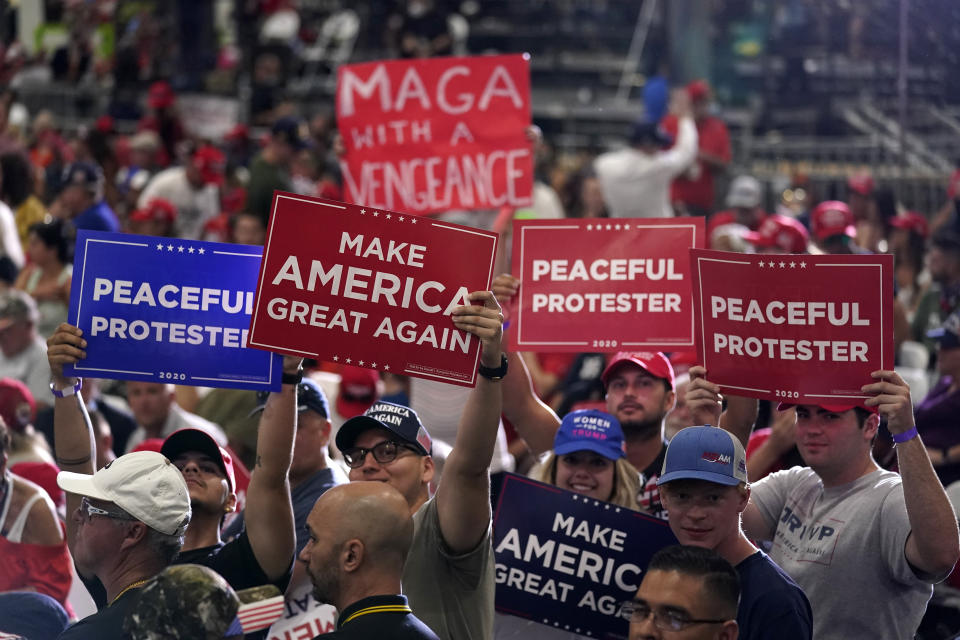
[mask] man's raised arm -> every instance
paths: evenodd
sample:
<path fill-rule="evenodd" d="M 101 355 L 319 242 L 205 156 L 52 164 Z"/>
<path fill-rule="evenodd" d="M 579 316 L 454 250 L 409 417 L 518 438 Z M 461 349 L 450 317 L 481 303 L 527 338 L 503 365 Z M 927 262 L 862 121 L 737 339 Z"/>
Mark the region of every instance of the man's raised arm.
<path fill-rule="evenodd" d="M 270 580 L 276 580 L 290 569 L 295 550 L 295 529 L 288 474 L 292 459 L 297 420 L 297 384 L 283 384 L 281 390 L 270 394 L 259 423 L 255 464 L 251 472 L 244 517 L 245 526 L 251 547 L 259 564 Z M 283 374 L 295 375 L 299 370 L 301 359 L 284 357 Z"/>
<path fill-rule="evenodd" d="M 455 444 L 445 463 L 442 477 L 436 498 L 440 528 L 444 541 L 453 553 L 465 553 L 475 548 L 485 535 L 491 518 L 490 503 L 489 468 L 496 440 L 501 410 L 501 380 L 478 375 L 476 385 L 467 399 L 459 422 Z M 452 311 L 452 319 L 456 328 L 471 333 L 481 340 L 480 364 L 488 368 L 497 369 L 501 366 L 502 350 L 501 346 L 503 316 L 499 305 L 491 292 L 479 291 L 470 294 L 471 305 L 460 306 Z"/>
<path fill-rule="evenodd" d="M 914 568 L 930 575 L 942 578 L 950 572 L 960 555 L 960 540 L 955 513 L 931 464 L 925 448 L 916 430 L 909 387 L 895 371 L 876 371 L 871 374 L 876 382 L 861 387 L 864 392 L 877 394 L 864 403 L 869 406 L 877 407 L 879 414 L 887 419 L 887 425 L 892 437 L 903 440 L 896 445 L 899 470 L 902 479 L 905 504 L 911 528 L 906 544 L 905 553 L 907 559 Z"/>
<path fill-rule="evenodd" d="M 92 475 L 96 470 L 96 452 L 93 428 L 80 392 L 72 393 L 80 379 L 64 376 L 63 365 L 75 363 L 86 356 L 87 343 L 80 329 L 64 322 L 47 341 L 47 356 L 52 376 L 53 388 L 68 395 L 54 398 L 54 433 L 56 462 L 61 470 Z M 68 545 L 72 552 L 77 524 L 71 514 L 79 507 L 81 496 L 68 492 L 66 496 L 67 504 L 66 524 Z"/>

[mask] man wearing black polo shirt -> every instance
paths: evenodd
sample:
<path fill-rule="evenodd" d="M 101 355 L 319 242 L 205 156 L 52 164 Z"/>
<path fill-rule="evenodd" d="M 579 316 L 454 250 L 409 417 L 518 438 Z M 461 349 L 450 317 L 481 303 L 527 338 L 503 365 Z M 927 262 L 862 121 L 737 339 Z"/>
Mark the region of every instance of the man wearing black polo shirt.
<path fill-rule="evenodd" d="M 401 579 L 408 552 L 412 543 L 414 526 L 406 499 L 388 484 L 377 482 L 355 482 L 330 489 L 318 500 L 307 520 L 309 540 L 299 557 L 312 581 L 315 600 L 333 605 L 340 613 L 335 632 L 317 637 L 350 639 L 387 638 L 394 640 L 439 640 L 436 634 L 414 615 L 401 591 Z"/>

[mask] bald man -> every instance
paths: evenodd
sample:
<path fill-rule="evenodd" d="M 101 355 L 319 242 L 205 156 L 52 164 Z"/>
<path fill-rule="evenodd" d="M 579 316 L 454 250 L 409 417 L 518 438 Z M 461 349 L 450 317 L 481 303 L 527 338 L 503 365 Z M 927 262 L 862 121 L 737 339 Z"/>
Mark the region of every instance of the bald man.
<path fill-rule="evenodd" d="M 406 499 L 388 483 L 359 481 L 331 488 L 319 498 L 307 519 L 309 541 L 299 555 L 314 586 L 314 597 L 318 602 L 331 604 L 340 612 L 335 633 L 323 635 L 323 639 L 387 637 L 399 640 L 439 640 L 436 634 L 412 613 L 405 596 L 401 595 L 401 579 L 408 552 L 412 543 L 414 526 Z"/>

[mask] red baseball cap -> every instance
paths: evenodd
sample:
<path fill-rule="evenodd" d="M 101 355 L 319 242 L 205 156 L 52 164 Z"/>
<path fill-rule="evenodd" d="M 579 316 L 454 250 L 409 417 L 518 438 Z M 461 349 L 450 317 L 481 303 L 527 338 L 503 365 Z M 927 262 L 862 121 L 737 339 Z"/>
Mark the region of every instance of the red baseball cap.
<path fill-rule="evenodd" d="M 235 492 L 236 488 L 235 473 L 231 454 L 224 448 L 219 446 L 211 436 L 202 430 L 190 428 L 183 428 L 173 433 L 167 437 L 162 446 L 160 452 L 170 460 L 175 461 L 180 454 L 189 451 L 195 451 L 205 454 L 218 465 L 227 479 L 230 490 Z"/>
<path fill-rule="evenodd" d="M 709 96 L 710 90 L 709 84 L 704 79 L 699 79 L 689 83 L 686 88 L 691 101 L 697 102 L 705 99 Z"/>
<path fill-rule="evenodd" d="M 668 359 L 662 352 L 618 352 L 613 357 L 601 375 L 602 382 L 606 386 L 613 371 L 622 364 L 629 363 L 639 367 L 651 375 L 668 381 L 671 389 L 675 387 L 675 377 L 673 368 Z"/>
<path fill-rule="evenodd" d="M 379 376 L 375 370 L 349 366 L 341 370 L 341 380 L 335 406 L 338 413 L 344 417 L 351 417 L 363 414 L 377 400 Z"/>
<path fill-rule="evenodd" d="M 837 235 L 846 235 L 852 238 L 856 235 L 853 216 L 847 204 L 841 201 L 823 201 L 811 212 L 811 228 L 813 236 L 819 241 Z"/>
<path fill-rule="evenodd" d="M 862 400 L 860 403 L 850 404 L 817 404 L 815 405 L 827 411 L 838 413 L 842 413 L 851 409 L 860 408 L 873 413 L 878 413 L 878 408 L 865 406 Z M 793 403 L 784 403 L 782 402 L 778 404 L 777 411 L 783 411 L 800 405 Z M 809 404 L 813 405 L 815 403 L 799 403 L 802 404 Z"/>
<path fill-rule="evenodd" d="M 210 145 L 204 145 L 197 149 L 191 158 L 191 162 L 195 168 L 199 170 L 201 176 L 205 183 L 219 185 L 223 183 L 225 166 L 225 155 L 218 149 Z"/>
<path fill-rule="evenodd" d="M 36 419 L 36 402 L 28 387 L 21 381 L 11 378 L 2 378 L 0 382 L 0 416 L 8 427 L 14 431 L 21 432 Z"/>
<path fill-rule="evenodd" d="M 863 172 L 852 175 L 848 178 L 847 185 L 850 190 L 865 196 L 869 196 L 873 192 L 875 184 L 873 179 L 869 173 Z"/>
<path fill-rule="evenodd" d="M 130 216 L 130 220 L 134 222 L 156 221 L 171 224 L 175 222 L 177 217 L 177 209 L 170 201 L 162 198 L 152 198 L 144 208 L 135 210 Z"/>
<path fill-rule="evenodd" d="M 908 230 L 925 238 L 929 235 L 929 228 L 927 220 L 922 214 L 912 211 L 890 218 L 889 224 L 895 228 Z"/>
<path fill-rule="evenodd" d="M 809 239 L 809 235 L 806 229 L 802 224 L 790 217 L 777 214 L 774 214 L 766 217 L 757 231 L 750 231 L 743 235 L 745 240 L 756 247 L 776 248 L 788 253 L 797 254 L 806 252 Z"/>
<path fill-rule="evenodd" d="M 166 108 L 172 106 L 175 101 L 176 96 L 172 88 L 168 82 L 164 81 L 159 81 L 152 83 L 148 91 L 148 105 L 152 108 L 157 109 Z"/>

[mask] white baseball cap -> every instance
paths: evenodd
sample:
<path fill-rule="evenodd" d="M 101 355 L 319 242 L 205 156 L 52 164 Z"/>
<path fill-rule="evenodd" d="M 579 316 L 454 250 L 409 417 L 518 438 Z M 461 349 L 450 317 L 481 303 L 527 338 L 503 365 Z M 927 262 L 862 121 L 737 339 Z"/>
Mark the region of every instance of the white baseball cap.
<path fill-rule="evenodd" d="M 57 483 L 64 491 L 114 503 L 138 520 L 159 532 L 169 535 L 183 535 L 191 517 L 190 500 L 187 487 L 179 469 L 161 454 L 153 451 L 139 451 L 120 456 L 92 475 L 61 471 L 57 477 Z"/>

